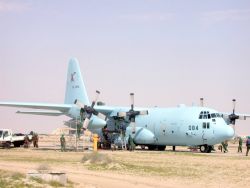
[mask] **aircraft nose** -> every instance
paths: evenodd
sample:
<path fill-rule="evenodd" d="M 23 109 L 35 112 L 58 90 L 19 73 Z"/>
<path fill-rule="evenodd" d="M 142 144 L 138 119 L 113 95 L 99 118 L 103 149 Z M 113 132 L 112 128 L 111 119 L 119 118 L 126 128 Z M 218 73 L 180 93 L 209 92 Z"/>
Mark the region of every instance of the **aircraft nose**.
<path fill-rule="evenodd" d="M 228 126 L 227 131 L 227 136 L 228 138 L 232 138 L 234 135 L 234 131 L 232 127 Z"/>

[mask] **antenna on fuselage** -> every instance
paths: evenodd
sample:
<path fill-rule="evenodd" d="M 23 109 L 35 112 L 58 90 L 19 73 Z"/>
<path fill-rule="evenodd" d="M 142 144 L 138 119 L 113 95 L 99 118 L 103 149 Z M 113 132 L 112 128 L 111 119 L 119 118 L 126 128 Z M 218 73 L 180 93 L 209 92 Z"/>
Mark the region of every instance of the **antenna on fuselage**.
<path fill-rule="evenodd" d="M 203 107 L 204 105 L 204 98 L 200 98 L 200 106 Z"/>

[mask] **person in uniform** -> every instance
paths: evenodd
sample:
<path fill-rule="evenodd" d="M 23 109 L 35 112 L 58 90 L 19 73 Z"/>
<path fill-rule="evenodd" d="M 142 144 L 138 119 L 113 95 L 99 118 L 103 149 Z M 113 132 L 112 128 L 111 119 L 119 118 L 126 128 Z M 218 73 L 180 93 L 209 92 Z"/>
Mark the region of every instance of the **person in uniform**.
<path fill-rule="evenodd" d="M 64 134 L 62 134 L 60 138 L 61 147 L 61 151 L 64 152 L 65 150 L 66 141 L 65 140 Z"/>
<path fill-rule="evenodd" d="M 38 148 L 38 142 L 39 138 L 37 133 L 34 133 L 32 137 L 33 146 L 37 148 Z"/>
<path fill-rule="evenodd" d="M 134 151 L 135 147 L 135 145 L 133 139 L 131 135 L 129 135 L 128 141 L 129 147 L 129 151 Z"/>
<path fill-rule="evenodd" d="M 228 146 L 227 140 L 225 140 L 225 141 L 221 143 L 223 150 L 224 153 L 228 152 L 227 148 Z"/>
<path fill-rule="evenodd" d="M 243 140 L 240 136 L 239 139 L 239 143 L 238 148 L 238 152 L 241 152 L 242 154 L 242 146 Z"/>
<path fill-rule="evenodd" d="M 24 148 L 28 148 L 29 146 L 29 139 L 27 134 L 24 138 Z"/>
<path fill-rule="evenodd" d="M 248 153 L 250 149 L 250 136 L 248 136 L 246 142 L 247 151 L 246 152 L 246 156 L 248 156 Z"/>

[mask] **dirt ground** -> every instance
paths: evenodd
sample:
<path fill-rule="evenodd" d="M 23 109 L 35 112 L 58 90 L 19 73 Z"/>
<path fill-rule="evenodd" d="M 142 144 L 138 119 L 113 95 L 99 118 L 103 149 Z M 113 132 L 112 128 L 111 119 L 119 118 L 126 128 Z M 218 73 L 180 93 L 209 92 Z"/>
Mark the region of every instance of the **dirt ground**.
<path fill-rule="evenodd" d="M 108 163 L 96 164 L 87 164 L 82 162 L 82 157 L 92 152 L 91 151 L 77 152 L 62 152 L 57 149 L 43 147 L 36 149 L 32 147 L 28 149 L 20 148 L 4 149 L 0 149 L 0 170 L 2 170 L 25 173 L 38 168 L 38 166 L 44 164 L 49 165 L 51 169 L 61 171 L 66 173 L 68 178 L 74 185 L 74 187 L 85 187 L 92 188 L 96 187 L 100 188 L 113 187 L 125 188 L 130 187 L 144 188 L 153 187 L 166 187 L 170 188 L 189 187 L 225 187 L 229 188 L 234 187 L 250 187 L 250 156 L 246 157 L 245 154 L 246 149 L 243 144 L 243 153 L 237 153 L 237 144 L 229 143 L 229 153 L 221 153 L 219 150 L 209 154 L 204 154 L 197 152 L 191 152 L 185 147 L 177 147 L 175 152 L 171 151 L 171 147 L 167 147 L 166 151 L 157 151 L 137 150 L 133 152 L 125 151 L 106 151 L 102 150 L 98 152 L 109 158 Z"/>

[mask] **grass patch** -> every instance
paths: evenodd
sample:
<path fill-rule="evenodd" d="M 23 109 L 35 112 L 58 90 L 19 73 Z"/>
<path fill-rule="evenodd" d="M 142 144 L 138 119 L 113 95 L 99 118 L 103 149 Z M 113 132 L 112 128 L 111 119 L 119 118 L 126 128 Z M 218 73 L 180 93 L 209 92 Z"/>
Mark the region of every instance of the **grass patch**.
<path fill-rule="evenodd" d="M 68 180 L 66 185 L 62 185 L 61 183 L 54 181 L 47 182 L 37 177 L 30 177 L 28 180 L 25 175 L 25 174 L 3 170 L 0 170 L 0 188 L 33 188 L 54 187 L 64 187 L 73 188 L 75 184 L 73 182 L 69 181 Z"/>
<path fill-rule="evenodd" d="M 8 181 L 2 178 L 0 178 L 0 188 L 6 188 L 8 184 Z"/>
<path fill-rule="evenodd" d="M 38 177 L 30 177 L 31 180 L 37 182 L 35 183 L 44 184 L 45 182 L 45 181 Z"/>
<path fill-rule="evenodd" d="M 11 177 L 12 179 L 16 180 L 20 180 L 26 177 L 24 176 L 26 175 L 16 172 L 12 174 Z"/>
<path fill-rule="evenodd" d="M 84 155 L 81 161 L 84 165 L 88 167 L 88 169 L 93 170 L 122 170 L 124 168 L 122 164 L 120 163 L 118 163 L 110 158 L 107 154 L 97 153 L 99 152 L 92 152 L 94 153 L 89 153 Z"/>
<path fill-rule="evenodd" d="M 91 152 L 93 153 L 88 153 L 84 155 L 81 161 L 82 163 L 87 164 L 93 164 L 106 165 L 112 162 L 111 158 L 108 155 L 96 152 Z"/>
<path fill-rule="evenodd" d="M 37 171 L 41 173 L 45 171 L 47 171 L 51 170 L 50 166 L 47 164 L 41 164 L 37 167 Z"/>
<path fill-rule="evenodd" d="M 202 169 L 198 169 L 194 164 L 193 166 L 189 165 L 182 164 L 177 164 L 172 162 L 174 155 L 170 154 L 171 158 L 166 158 L 159 162 L 155 162 L 151 159 L 145 160 L 138 158 L 137 154 L 132 154 L 128 159 L 124 159 L 118 156 L 115 160 L 110 158 L 107 154 L 98 153 L 94 152 L 94 153 L 85 154 L 82 159 L 82 163 L 90 170 L 99 170 L 116 171 L 120 173 L 125 173 L 141 175 L 148 176 L 155 176 L 174 177 L 193 178 L 197 178 L 205 173 Z M 190 157 L 197 157 L 190 153 L 189 153 Z M 177 168 L 178 165 L 182 166 L 181 168 Z M 182 153 L 179 155 L 187 155 Z M 130 160 L 135 159 L 137 160 Z"/>
<path fill-rule="evenodd" d="M 2 170 L 0 170 L 0 188 L 30 188 L 34 187 L 33 185 L 26 182 L 26 176 L 23 174 L 17 172 L 13 172 Z"/>
<path fill-rule="evenodd" d="M 64 185 L 56 181 L 51 181 L 47 183 L 49 184 L 49 185 L 53 187 L 63 187 Z"/>

